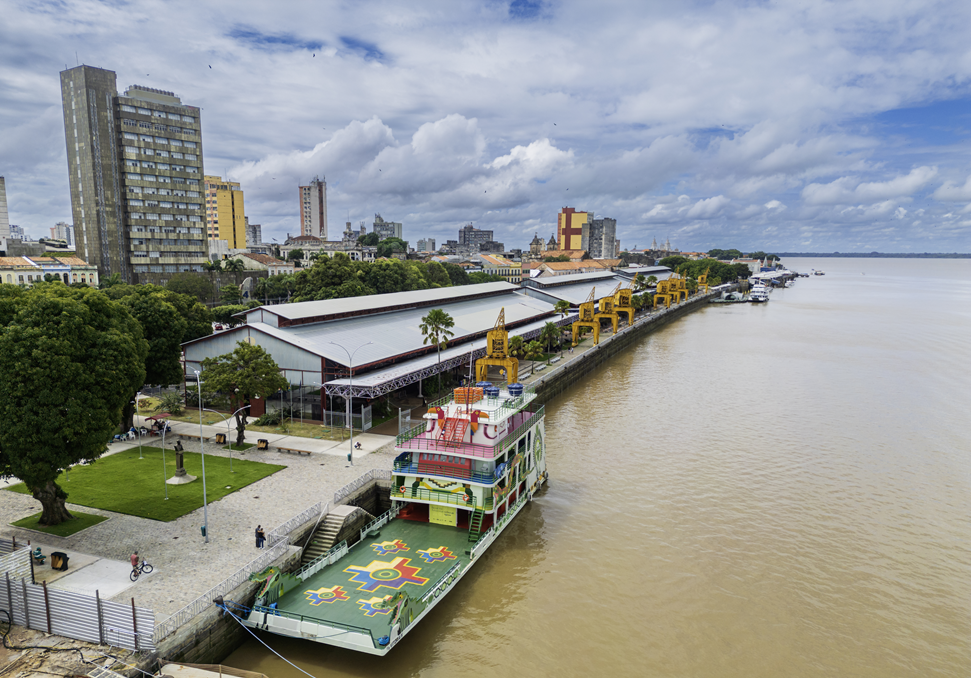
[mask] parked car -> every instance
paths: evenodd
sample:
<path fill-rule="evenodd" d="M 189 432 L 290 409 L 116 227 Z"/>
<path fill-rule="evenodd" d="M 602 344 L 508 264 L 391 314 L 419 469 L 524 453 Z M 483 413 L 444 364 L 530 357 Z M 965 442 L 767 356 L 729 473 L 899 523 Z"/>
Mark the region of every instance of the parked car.
<path fill-rule="evenodd" d="M 216 323 L 214 326 L 214 330 L 219 331 L 224 330 L 224 326 L 222 324 Z"/>

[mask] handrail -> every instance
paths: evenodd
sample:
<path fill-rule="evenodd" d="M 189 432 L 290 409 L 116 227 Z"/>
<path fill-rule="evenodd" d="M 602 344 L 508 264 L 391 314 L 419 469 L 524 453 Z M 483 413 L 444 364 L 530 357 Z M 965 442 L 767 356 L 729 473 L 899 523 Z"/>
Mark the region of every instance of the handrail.
<path fill-rule="evenodd" d="M 350 494 L 370 482 L 376 480 L 391 480 L 391 474 L 390 470 L 380 469 L 373 469 L 341 488 L 335 493 L 333 501 L 334 505 L 339 505 L 342 500 Z"/>
<path fill-rule="evenodd" d="M 472 509 L 476 508 L 475 497 L 473 497 L 472 503 L 463 499 L 464 494 L 441 491 L 434 491 L 423 488 L 414 488 L 405 486 L 405 492 L 401 492 L 400 488 L 392 487 L 391 494 L 391 498 L 410 499 L 416 499 L 451 504 Z M 490 511 L 493 503 L 492 497 L 488 497 L 480 507 Z"/>
<path fill-rule="evenodd" d="M 494 473 L 480 473 L 469 470 L 462 470 L 442 468 L 431 469 L 425 468 L 419 469 L 420 463 L 410 462 L 396 462 L 394 464 L 394 471 L 398 473 L 403 473 L 427 476 L 432 476 L 452 478 L 490 484 L 494 484 L 495 480 Z"/>
<path fill-rule="evenodd" d="M 545 416 L 545 406 L 542 406 L 534 413 L 514 431 L 503 438 L 497 445 L 497 456 L 514 443 L 530 428 L 538 421 Z"/>
<path fill-rule="evenodd" d="M 462 568 L 463 564 L 460 562 L 454 565 L 436 582 L 434 586 L 423 594 L 418 600 L 421 603 L 427 603 L 428 600 L 436 596 L 445 585 L 451 583 L 450 577 Z"/>
<path fill-rule="evenodd" d="M 457 445 L 451 444 L 436 438 L 420 438 L 412 437 L 400 442 L 395 445 L 405 450 L 428 450 L 489 459 L 493 459 L 509 447 L 541 418 L 545 415 L 545 406 L 541 406 L 534 413 L 512 432 L 504 436 L 492 446 L 485 445 L 478 443 L 461 443 Z"/>
<path fill-rule="evenodd" d="M 267 539 L 271 544 L 275 544 L 279 539 L 285 538 L 289 539 L 292 531 L 298 527 L 314 518 L 327 513 L 329 508 L 329 503 L 323 508 L 320 501 L 271 531 L 267 535 Z"/>
<path fill-rule="evenodd" d="M 345 556 L 349 550 L 346 541 L 343 541 L 334 546 L 325 553 L 304 565 L 292 575 L 304 581 L 317 572 L 325 566 L 336 562 Z"/>
<path fill-rule="evenodd" d="M 286 618 L 296 620 L 301 622 L 308 621 L 322 625 L 346 631 L 365 634 L 374 642 L 374 638 L 371 630 L 365 627 L 361 627 L 323 619 L 291 612 L 285 610 L 263 606 L 253 605 L 252 612 L 263 613 L 269 616 Z"/>
<path fill-rule="evenodd" d="M 473 560 L 478 553 L 489 545 L 504 528 L 516 513 L 518 509 L 528 498 L 528 493 L 522 492 L 517 499 L 507 510 L 502 517 L 483 533 L 472 547 L 470 556 Z"/>
<path fill-rule="evenodd" d="M 395 517 L 397 516 L 401 509 L 401 505 L 395 504 L 390 509 L 363 528 L 360 532 L 360 539 L 363 540 L 368 532 L 379 528 L 391 521 Z"/>

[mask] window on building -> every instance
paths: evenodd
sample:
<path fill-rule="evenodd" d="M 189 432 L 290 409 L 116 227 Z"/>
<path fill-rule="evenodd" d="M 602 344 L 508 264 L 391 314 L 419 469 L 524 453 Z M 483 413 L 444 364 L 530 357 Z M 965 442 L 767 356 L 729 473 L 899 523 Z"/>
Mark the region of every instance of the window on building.
<path fill-rule="evenodd" d="M 195 122 L 195 118 L 191 116 L 182 116 L 182 121 L 194 124 Z"/>
<path fill-rule="evenodd" d="M 197 160 L 197 156 L 194 154 L 185 154 L 185 159 L 193 161 Z"/>
<path fill-rule="evenodd" d="M 184 141 L 184 146 L 188 148 L 197 148 L 197 146 L 196 142 L 188 141 Z"/>
<path fill-rule="evenodd" d="M 159 157 L 169 157 L 169 152 L 164 150 L 160 150 L 155 154 Z"/>
<path fill-rule="evenodd" d="M 161 118 L 165 118 L 166 117 L 166 113 L 164 111 L 156 110 L 154 111 L 153 112 L 153 116 Z"/>
<path fill-rule="evenodd" d="M 171 157 L 174 158 L 180 159 L 184 158 L 183 154 L 182 153 L 173 151 L 171 154 Z"/>
<path fill-rule="evenodd" d="M 126 139 L 132 140 L 136 140 L 138 139 L 138 135 L 134 133 L 128 132 L 124 132 L 123 134 L 123 138 Z"/>
<path fill-rule="evenodd" d="M 170 145 L 173 146 L 181 146 L 183 145 L 182 141 L 176 139 L 172 139 Z"/>
<path fill-rule="evenodd" d="M 153 142 L 154 138 L 152 136 L 148 135 L 141 135 L 140 134 L 139 139 L 144 142 Z M 144 154 L 145 150 L 143 150 Z"/>
<path fill-rule="evenodd" d="M 169 140 L 165 138 L 161 137 L 155 137 L 155 142 L 161 144 L 168 144 Z"/>
<path fill-rule="evenodd" d="M 147 115 L 151 115 L 151 110 L 146 108 L 142 108 L 140 107 L 136 109 L 139 114 Z"/>
<path fill-rule="evenodd" d="M 136 108 L 129 105 L 121 105 L 120 107 L 121 111 L 125 112 L 134 113 L 136 112 Z"/>
<path fill-rule="evenodd" d="M 159 176 L 157 180 L 161 183 L 171 183 L 171 179 L 169 177 L 163 176 Z"/>
<path fill-rule="evenodd" d="M 124 146 L 123 149 L 125 153 L 137 155 L 139 150 L 137 147 L 128 146 Z M 137 139 L 137 135 L 130 135 L 133 137 Z"/>
<path fill-rule="evenodd" d="M 144 174 L 142 175 L 141 176 L 141 180 L 145 181 L 154 182 L 155 182 L 157 178 L 155 175 L 150 175 Z"/>

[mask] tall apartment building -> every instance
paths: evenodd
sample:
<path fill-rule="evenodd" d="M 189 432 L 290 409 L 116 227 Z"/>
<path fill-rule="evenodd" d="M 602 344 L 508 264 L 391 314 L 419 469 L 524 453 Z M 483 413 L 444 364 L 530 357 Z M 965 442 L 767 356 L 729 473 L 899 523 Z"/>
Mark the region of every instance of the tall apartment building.
<path fill-rule="evenodd" d="M 374 233 L 378 234 L 380 240 L 384 240 L 393 237 L 403 240 L 403 230 L 402 223 L 386 221 L 382 218 L 380 214 L 375 214 L 375 218 L 372 227 Z"/>
<path fill-rule="evenodd" d="M 69 247 L 73 247 L 73 227 L 65 222 L 58 222 L 50 230 L 51 238 L 65 241 Z"/>
<path fill-rule="evenodd" d="M 176 94 L 133 84 L 121 96 L 117 93 L 115 72 L 83 65 L 60 73 L 76 248 L 78 256 L 96 266 L 103 277 L 118 272 L 126 282 L 162 282 L 175 272 L 200 271 L 209 258 L 205 222 L 200 109 L 183 104 Z"/>
<path fill-rule="evenodd" d="M 308 186 L 299 186 L 301 235 L 312 235 L 327 241 L 327 207 L 326 180 L 315 176 Z"/>
<path fill-rule="evenodd" d="M 4 176 L 0 176 L 0 242 L 5 248 L 5 240 L 11 236 L 10 228 L 7 201 Z"/>
<path fill-rule="evenodd" d="M 617 253 L 616 220 L 611 218 L 594 219 L 591 213 L 588 222 L 582 226 L 581 241 L 581 249 L 587 251 L 592 259 L 614 259 Z"/>
<path fill-rule="evenodd" d="M 244 210 L 244 195 L 239 183 L 227 181 L 218 176 L 204 175 L 205 186 L 207 225 L 207 235 L 210 240 L 226 240 L 230 249 L 245 249 L 247 245 L 246 220 Z"/>
<path fill-rule="evenodd" d="M 557 250 L 583 250 L 582 237 L 584 225 L 593 217 L 593 213 L 577 212 L 574 208 L 564 207 L 558 215 L 557 226 Z"/>
<path fill-rule="evenodd" d="M 421 252 L 436 252 L 435 243 L 435 239 L 431 238 L 426 238 L 417 240 L 416 251 Z"/>
<path fill-rule="evenodd" d="M 249 222 L 249 218 L 244 216 L 244 221 L 246 232 L 246 237 L 247 247 L 253 247 L 262 245 L 261 224 L 252 224 Z"/>
<path fill-rule="evenodd" d="M 477 247 L 484 243 L 493 241 L 493 230 L 476 229 L 471 223 L 458 230 L 458 242 L 460 246 L 463 245 L 471 247 L 473 246 Z"/>

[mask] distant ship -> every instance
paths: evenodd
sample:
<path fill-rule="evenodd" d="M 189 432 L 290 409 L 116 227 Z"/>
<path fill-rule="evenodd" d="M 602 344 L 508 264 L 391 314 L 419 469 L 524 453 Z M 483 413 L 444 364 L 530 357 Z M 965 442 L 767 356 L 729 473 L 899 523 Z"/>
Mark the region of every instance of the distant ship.
<path fill-rule="evenodd" d="M 749 296 L 749 301 L 753 303 L 764 303 L 769 301 L 769 291 L 765 284 L 759 279 L 752 287 Z"/>

